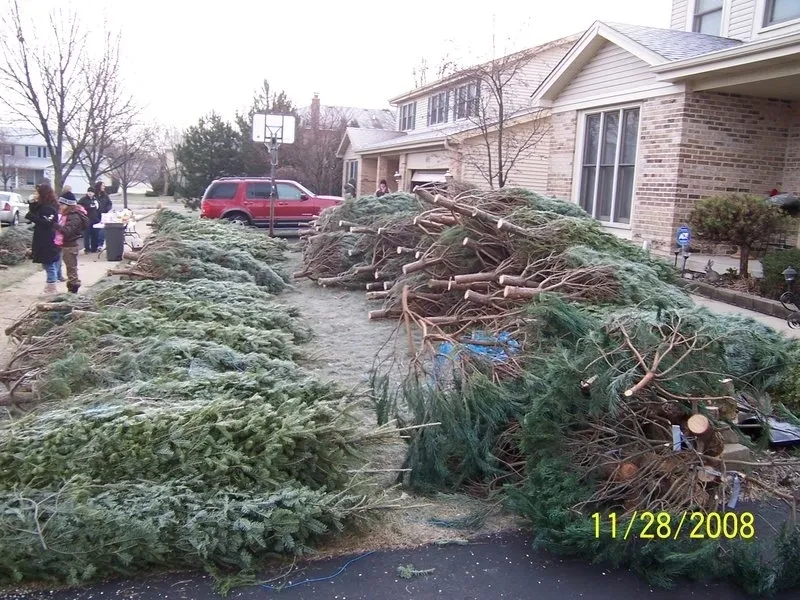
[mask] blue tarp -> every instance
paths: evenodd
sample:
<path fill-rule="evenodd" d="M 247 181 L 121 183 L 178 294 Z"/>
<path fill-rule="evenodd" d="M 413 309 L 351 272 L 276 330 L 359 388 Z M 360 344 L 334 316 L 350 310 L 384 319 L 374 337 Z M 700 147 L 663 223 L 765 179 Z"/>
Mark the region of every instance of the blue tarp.
<path fill-rule="evenodd" d="M 441 381 L 446 369 L 461 358 L 464 353 L 496 363 L 506 362 L 511 356 L 517 354 L 520 350 L 520 344 L 507 333 L 502 333 L 496 336 L 478 331 L 473 333 L 458 344 L 446 342 L 439 344 L 434 360 L 433 383 Z M 490 343 L 470 343 L 470 341 Z"/>

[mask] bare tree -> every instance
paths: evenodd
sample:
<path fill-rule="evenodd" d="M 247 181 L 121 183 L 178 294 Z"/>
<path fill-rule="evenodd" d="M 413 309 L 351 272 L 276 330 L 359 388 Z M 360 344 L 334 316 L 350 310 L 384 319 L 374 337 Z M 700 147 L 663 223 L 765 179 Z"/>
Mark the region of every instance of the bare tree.
<path fill-rule="evenodd" d="M 4 131 L 0 130 L 0 178 L 2 179 L 3 191 L 8 190 L 8 182 L 14 177 L 15 173 L 16 165 L 14 153 L 14 141 Z"/>
<path fill-rule="evenodd" d="M 524 69 L 533 58 L 534 52 L 528 49 L 459 72 L 459 79 L 463 78 L 464 84 L 456 89 L 454 103 L 457 118 L 468 118 L 478 131 L 480 143 L 471 145 L 464 144 L 464 161 L 475 169 L 492 189 L 504 187 L 507 183 L 510 173 L 520 161 L 529 157 L 549 132 L 549 120 L 543 118 L 543 110 L 526 109 L 523 99 L 530 95 Z"/>
<path fill-rule="evenodd" d="M 128 131 L 112 146 L 108 150 L 108 158 L 116 165 L 110 173 L 119 180 L 119 184 L 123 197 L 123 205 L 126 209 L 128 205 L 128 188 L 141 183 L 145 183 L 158 172 L 158 160 L 156 150 L 156 135 L 152 129 L 144 127 L 134 127 Z"/>
<path fill-rule="evenodd" d="M 316 193 L 327 194 L 336 194 L 341 188 L 342 161 L 335 156 L 347 126 L 353 123 L 356 116 L 352 111 L 343 108 L 327 106 L 322 107 L 319 122 L 316 126 L 305 122 L 299 130 L 295 148 L 293 166 L 301 172 L 305 183 Z"/>
<path fill-rule="evenodd" d="M 430 68 L 427 58 L 422 56 L 417 65 L 412 68 L 412 74 L 415 88 L 424 87 L 428 82 L 428 75 Z M 456 61 L 451 58 L 449 54 L 445 54 L 440 60 L 434 74 L 436 80 L 443 79 L 455 73 L 458 66 Z"/>
<path fill-rule="evenodd" d="M 50 157 L 54 174 L 53 187 L 59 192 L 68 175 L 78 166 L 102 116 L 98 108 L 109 104 L 108 94 L 117 91 L 118 61 L 118 48 L 105 44 L 99 60 L 88 58 L 94 54 L 87 46 L 88 37 L 74 13 L 66 15 L 62 11 L 51 12 L 43 35 L 37 35 L 34 25 L 24 23 L 17 0 L 13 0 L 9 11 L 3 19 L 4 30 L 12 34 L 0 37 L 0 104 L 7 108 L 18 123 L 31 127 L 42 137 Z"/>
<path fill-rule="evenodd" d="M 154 150 L 158 166 L 158 172 L 151 182 L 154 186 L 154 190 L 165 196 L 170 195 L 170 189 L 174 189 L 179 177 L 179 171 L 174 156 L 174 150 L 181 142 L 183 135 L 177 127 L 154 127 Z"/>
<path fill-rule="evenodd" d="M 95 182 L 103 175 L 110 174 L 120 167 L 111 149 L 131 128 L 139 114 L 139 109 L 135 104 L 131 95 L 126 92 L 121 82 L 119 58 L 120 37 L 107 34 L 104 43 L 105 53 L 98 59 L 88 61 L 82 74 L 85 80 L 85 88 L 90 97 L 86 109 L 79 113 L 78 125 L 74 130 L 79 134 L 67 136 L 72 153 L 79 157 L 79 163 L 89 182 Z"/>

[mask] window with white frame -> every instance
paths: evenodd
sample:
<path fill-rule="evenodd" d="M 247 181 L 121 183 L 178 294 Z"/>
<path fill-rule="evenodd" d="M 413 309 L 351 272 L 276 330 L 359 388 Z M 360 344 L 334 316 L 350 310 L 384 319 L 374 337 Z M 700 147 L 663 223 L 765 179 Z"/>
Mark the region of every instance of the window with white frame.
<path fill-rule="evenodd" d="M 429 98 L 428 117 L 428 125 L 433 125 L 447 122 L 449 114 L 449 99 L 450 95 L 449 92 L 441 92 L 432 96 Z"/>
<path fill-rule="evenodd" d="M 700 33 L 717 36 L 721 36 L 721 31 L 723 11 L 723 0 L 696 0 L 694 6 L 694 12 L 693 31 Z"/>
<path fill-rule="evenodd" d="M 51 158 L 50 157 L 47 147 L 37 146 L 33 147 L 29 146 L 25 146 L 25 157 Z"/>
<path fill-rule="evenodd" d="M 416 111 L 416 101 L 402 105 L 400 108 L 400 131 L 406 131 L 415 129 Z"/>
<path fill-rule="evenodd" d="M 455 119 L 464 119 L 478 116 L 479 108 L 479 82 L 476 81 L 456 88 L 455 99 Z"/>
<path fill-rule="evenodd" d="M 763 25 L 765 27 L 775 25 L 789 21 L 800 19 L 800 1 L 796 0 L 765 0 L 765 11 Z"/>
<path fill-rule="evenodd" d="M 358 180 L 358 159 L 354 160 L 348 160 L 346 164 L 346 182 L 348 183 L 352 181 L 357 182 Z"/>
<path fill-rule="evenodd" d="M 580 187 L 580 205 L 595 218 L 603 222 L 617 224 L 630 224 L 639 126 L 639 107 L 622 109 L 589 114 L 585 118 Z"/>

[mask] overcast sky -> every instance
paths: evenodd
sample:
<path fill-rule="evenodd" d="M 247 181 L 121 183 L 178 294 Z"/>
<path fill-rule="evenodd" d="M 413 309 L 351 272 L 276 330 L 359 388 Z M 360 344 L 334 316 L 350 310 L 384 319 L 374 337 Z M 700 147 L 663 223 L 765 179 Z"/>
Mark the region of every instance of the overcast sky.
<path fill-rule="evenodd" d="M 193 123 L 202 115 L 214 109 L 229 119 L 237 109 L 246 106 L 264 77 L 276 88 L 284 89 L 297 105 L 307 105 L 314 91 L 319 93 L 323 104 L 386 108 L 389 98 L 414 87 L 413 68 L 424 55 L 434 67 L 445 55 L 462 63 L 473 62 L 491 53 L 493 32 L 498 55 L 583 31 L 597 19 L 668 28 L 671 0 L 512 0 L 494 0 L 474 5 L 482 8 L 468 9 L 469 1 L 404 0 L 399 2 L 300 0 L 289 1 L 229 0 L 210 2 L 179 0 L 19 0 L 24 14 L 41 22 L 53 7 L 78 10 L 81 22 L 93 34 L 102 34 L 103 19 L 123 34 L 123 66 L 129 86 L 152 119 L 182 127 Z"/>

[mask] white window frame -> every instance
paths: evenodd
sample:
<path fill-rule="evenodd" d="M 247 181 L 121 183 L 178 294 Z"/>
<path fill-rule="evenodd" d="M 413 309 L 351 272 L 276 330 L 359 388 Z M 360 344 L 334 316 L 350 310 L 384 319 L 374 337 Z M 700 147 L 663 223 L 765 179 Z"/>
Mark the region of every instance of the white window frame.
<path fill-rule="evenodd" d="M 400 131 L 409 131 L 415 129 L 416 113 L 416 109 L 417 101 L 406 103 L 400 106 L 399 115 L 399 127 Z"/>
<path fill-rule="evenodd" d="M 46 146 L 38 146 L 37 149 L 37 157 L 40 158 L 50 158 L 48 150 Z"/>
<path fill-rule="evenodd" d="M 349 183 L 351 179 L 355 180 L 358 185 L 358 159 L 347 159 L 345 166 L 346 170 L 345 179 L 345 184 Z"/>
<path fill-rule="evenodd" d="M 723 0 L 722 11 L 722 16 L 719 36 L 725 37 L 728 35 L 730 22 L 731 8 L 731 4 L 732 0 Z M 694 22 L 697 3 L 697 0 L 688 0 L 688 6 L 685 29 L 688 32 L 694 32 Z"/>
<path fill-rule="evenodd" d="M 573 164 L 573 175 L 572 194 L 573 202 L 579 206 L 582 204 L 580 196 L 582 179 L 584 146 L 586 142 L 586 125 L 588 116 L 596 113 L 620 112 L 629 109 L 639 109 L 638 129 L 636 140 L 636 153 L 634 162 L 633 177 L 634 183 L 631 198 L 630 216 L 627 223 L 620 223 L 612 221 L 597 221 L 604 227 L 623 230 L 632 230 L 636 208 L 636 182 L 639 173 L 643 108 L 643 102 L 636 102 L 609 106 L 595 107 L 579 112 Z M 616 190 L 622 144 L 618 142 L 616 150 L 614 170 L 613 193 L 610 211 L 610 218 L 613 219 L 616 206 Z M 591 215 L 594 219 L 597 211 L 597 198 L 599 178 L 596 174 L 594 189 L 592 211 Z M 601 135 L 601 143 L 604 123 L 604 118 L 601 117 L 600 131 Z M 598 158 L 602 148 L 602 144 L 598 143 Z M 599 169 L 599 157 L 595 167 Z M 622 119 L 620 119 L 620 131 L 622 127 Z"/>
<path fill-rule="evenodd" d="M 793 19 L 788 21 L 767 25 L 766 23 L 767 17 L 767 10 L 770 5 L 770 0 L 757 0 L 756 3 L 754 27 L 753 30 L 756 34 L 767 33 L 780 30 L 784 28 L 788 28 L 800 26 L 800 18 Z"/>
<path fill-rule="evenodd" d="M 446 123 L 449 121 L 450 97 L 451 95 L 449 90 L 445 90 L 431 95 L 428 99 L 427 124 L 430 126 Z M 437 105 L 436 110 L 437 114 L 443 110 L 443 116 L 441 120 L 438 119 L 434 121 L 434 110 L 432 107 L 434 98 L 442 99 L 442 105 Z"/>
<path fill-rule="evenodd" d="M 456 88 L 454 92 L 454 101 L 453 112 L 455 121 L 478 117 L 480 97 L 480 80 L 475 80 L 461 85 Z M 462 103 L 461 97 L 463 92 L 464 98 Z M 461 109 L 463 104 L 463 115 Z M 470 97 L 470 92 L 474 93 Z"/>

